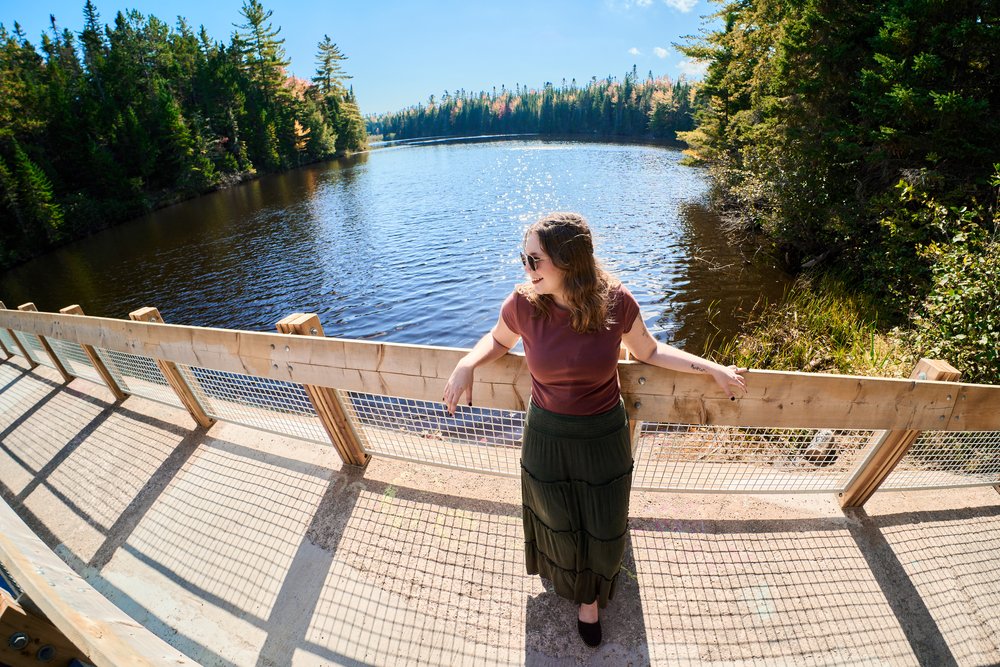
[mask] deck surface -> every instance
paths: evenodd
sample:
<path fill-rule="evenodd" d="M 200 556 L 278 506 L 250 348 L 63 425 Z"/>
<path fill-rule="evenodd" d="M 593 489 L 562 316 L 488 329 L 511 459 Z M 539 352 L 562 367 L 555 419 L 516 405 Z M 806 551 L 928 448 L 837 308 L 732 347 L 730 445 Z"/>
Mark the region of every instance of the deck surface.
<path fill-rule="evenodd" d="M 991 488 L 876 494 L 864 511 L 844 515 L 832 494 L 771 496 L 632 493 L 630 539 L 618 594 L 603 613 L 606 642 L 597 650 L 586 648 L 575 633 L 575 608 L 522 569 L 519 481 L 375 458 L 364 472 L 341 467 L 333 448 L 223 424 L 198 430 L 186 412 L 133 397 L 115 405 L 109 391 L 82 379 L 65 386 L 54 371 L 43 367 L 30 371 L 19 359 L 0 362 L 0 494 L 47 544 L 108 599 L 186 655 L 204 665 L 676 665 L 1000 665 L 1000 495 Z"/>

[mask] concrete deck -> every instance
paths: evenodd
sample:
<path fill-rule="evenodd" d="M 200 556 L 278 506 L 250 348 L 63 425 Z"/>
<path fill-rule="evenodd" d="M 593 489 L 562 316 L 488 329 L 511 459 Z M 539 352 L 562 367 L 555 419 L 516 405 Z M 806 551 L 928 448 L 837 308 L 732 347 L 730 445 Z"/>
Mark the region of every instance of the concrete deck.
<path fill-rule="evenodd" d="M 991 488 L 908 493 L 878 493 L 864 511 L 844 516 L 830 495 L 764 496 L 633 493 L 629 547 L 619 593 L 603 614 L 606 643 L 596 650 L 585 647 L 575 633 L 575 607 L 523 572 L 518 482 L 376 458 L 363 473 L 342 468 L 333 449 L 224 424 L 197 430 L 186 413 L 133 397 L 115 405 L 109 392 L 83 379 L 63 386 L 54 372 L 42 367 L 31 372 L 17 359 L 0 363 L 0 494 L 49 546 L 111 601 L 181 651 L 204 665 L 583 665 L 1000 665 L 1000 496 Z"/>

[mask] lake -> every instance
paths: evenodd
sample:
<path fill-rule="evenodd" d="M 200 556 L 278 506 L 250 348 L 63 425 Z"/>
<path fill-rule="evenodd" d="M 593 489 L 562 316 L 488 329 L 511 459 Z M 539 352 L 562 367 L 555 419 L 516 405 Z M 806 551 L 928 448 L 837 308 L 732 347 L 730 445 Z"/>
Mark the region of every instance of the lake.
<path fill-rule="evenodd" d="M 770 261 L 730 242 L 720 230 L 720 220 L 707 209 L 708 174 L 681 164 L 678 149 L 643 145 L 521 139 L 483 142 L 446 142 L 386 148 L 258 179 L 166 208 L 53 252 L 0 276 L 0 298 L 11 308 L 28 301 L 49 312 L 78 302 L 89 315 L 125 318 L 132 309 L 155 305 L 168 323 L 272 331 L 277 321 L 293 312 L 318 312 L 327 336 L 470 348 L 495 322 L 501 302 L 524 275 L 518 256 L 525 227 L 547 211 L 576 210 L 588 217 L 602 263 L 628 286 L 639 302 L 646 325 L 658 338 L 697 353 L 736 329 L 740 312 L 762 298 L 779 299 L 789 279 Z"/>

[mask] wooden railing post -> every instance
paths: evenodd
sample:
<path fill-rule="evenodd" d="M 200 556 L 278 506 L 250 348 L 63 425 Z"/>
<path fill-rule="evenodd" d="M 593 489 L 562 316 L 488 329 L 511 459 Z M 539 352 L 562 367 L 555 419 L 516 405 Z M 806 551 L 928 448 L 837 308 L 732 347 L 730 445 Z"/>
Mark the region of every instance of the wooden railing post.
<path fill-rule="evenodd" d="M 30 354 L 20 339 L 17 337 L 12 329 L 6 329 L 11 338 L 20 350 L 21 353 L 25 358 L 30 368 L 33 369 L 37 367 L 38 363 L 34 361 Z M 0 301 L 0 309 L 6 310 L 6 307 L 2 301 Z"/>
<path fill-rule="evenodd" d="M 0 339 L 0 350 L 2 350 L 6 358 L 11 358 L 14 356 L 14 352 L 8 349 L 4 343 L 2 339 Z M 2 301 L 0 301 L 0 309 L 6 309 Z M 14 339 L 14 337 L 10 330 L 7 330 L 12 339 Z"/>
<path fill-rule="evenodd" d="M 842 508 L 861 507 L 881 485 L 905 455 L 922 431 L 920 430 L 887 430 L 873 447 L 871 453 L 849 481 L 844 492 L 840 494 L 840 504 Z M 911 374 L 910 379 L 955 382 L 959 380 L 961 373 L 945 361 L 925 359 L 921 359 Z"/>
<path fill-rule="evenodd" d="M 168 360 L 156 359 L 157 365 L 183 405 L 199 425 L 207 429 L 213 425 L 216 420 L 209 416 L 187 382 L 182 375 L 174 362 Z M 151 307 L 145 307 L 129 313 L 129 318 L 134 321 L 157 323 L 164 322 L 157 308 Z"/>
<path fill-rule="evenodd" d="M 112 393 L 117 401 L 122 401 L 128 396 L 122 389 L 109 370 L 102 359 L 97 353 L 93 346 L 85 344 L 79 345 L 88 358 L 95 370 Z M 60 313 L 74 315 L 84 315 L 82 307 L 78 305 L 73 305 L 60 309 Z"/>
<path fill-rule="evenodd" d="M 56 369 L 62 376 L 67 384 L 75 378 L 65 367 L 50 345 L 46 337 L 39 334 L 35 334 L 42 347 L 51 359 Z M 26 312 L 38 312 L 34 303 L 29 302 L 18 307 L 18 310 Z"/>
<path fill-rule="evenodd" d="M 370 455 L 366 453 L 351 424 L 346 411 L 335 389 L 312 385 L 303 385 L 306 392 L 320 420 L 343 462 L 348 465 L 366 466 L 370 459 Z M 280 333 L 321 337 L 325 336 L 318 315 L 297 313 L 284 318 L 277 323 L 277 329 Z"/>

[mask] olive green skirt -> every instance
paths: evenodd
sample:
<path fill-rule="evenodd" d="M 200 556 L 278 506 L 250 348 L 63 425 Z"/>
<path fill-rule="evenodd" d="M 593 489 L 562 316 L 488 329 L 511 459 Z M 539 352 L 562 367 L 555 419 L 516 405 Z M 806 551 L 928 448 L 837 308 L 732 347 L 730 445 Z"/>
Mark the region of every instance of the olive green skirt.
<path fill-rule="evenodd" d="M 575 416 L 556 414 L 530 404 L 525 423 L 522 448 L 522 496 L 526 567 L 528 574 L 538 574 L 551 581 L 558 594 L 577 603 L 589 604 L 596 600 L 604 608 L 614 593 L 625 550 L 629 498 L 633 465 L 627 416 L 622 403 L 613 409 L 595 416 Z"/>

